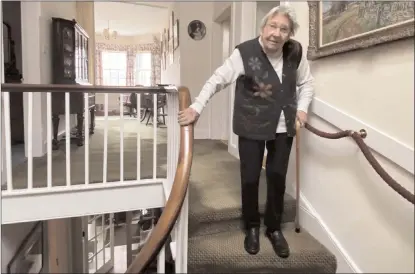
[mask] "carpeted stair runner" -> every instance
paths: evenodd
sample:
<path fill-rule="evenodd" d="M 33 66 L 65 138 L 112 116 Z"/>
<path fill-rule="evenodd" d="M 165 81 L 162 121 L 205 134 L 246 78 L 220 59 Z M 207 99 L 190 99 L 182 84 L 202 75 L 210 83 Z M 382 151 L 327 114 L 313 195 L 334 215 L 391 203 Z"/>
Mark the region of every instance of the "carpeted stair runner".
<path fill-rule="evenodd" d="M 264 234 L 264 228 L 262 228 L 260 241 L 261 249 L 257 255 L 250 255 L 245 252 L 243 244 L 244 236 L 242 230 L 240 193 L 239 162 L 227 152 L 227 147 L 219 142 L 203 140 L 203 147 L 197 144 L 201 141 L 196 140 L 195 158 L 193 162 L 189 195 L 189 231 L 188 254 L 188 273 L 195 273 L 293 273 L 335 273 L 337 266 L 335 256 L 303 229 L 301 233 L 295 233 L 294 229 L 295 209 L 295 200 L 287 195 L 285 203 L 284 224 L 284 234 L 290 246 L 291 253 L 289 258 L 284 259 L 280 258 L 275 254 L 269 241 Z M 266 192 L 265 177 L 263 173 L 260 184 L 260 211 L 264 212 Z M 216 168 L 212 170 L 212 162 Z"/>

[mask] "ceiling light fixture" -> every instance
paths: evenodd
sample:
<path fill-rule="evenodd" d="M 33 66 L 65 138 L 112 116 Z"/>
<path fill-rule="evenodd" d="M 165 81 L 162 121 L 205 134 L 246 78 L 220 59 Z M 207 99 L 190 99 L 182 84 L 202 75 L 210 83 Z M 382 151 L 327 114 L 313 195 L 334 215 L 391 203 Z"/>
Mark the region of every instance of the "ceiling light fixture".
<path fill-rule="evenodd" d="M 105 28 L 103 31 L 103 35 L 106 40 L 115 39 L 117 39 L 118 33 L 117 31 L 112 31 L 111 33 L 109 25 L 109 20 L 108 22 L 108 28 Z"/>

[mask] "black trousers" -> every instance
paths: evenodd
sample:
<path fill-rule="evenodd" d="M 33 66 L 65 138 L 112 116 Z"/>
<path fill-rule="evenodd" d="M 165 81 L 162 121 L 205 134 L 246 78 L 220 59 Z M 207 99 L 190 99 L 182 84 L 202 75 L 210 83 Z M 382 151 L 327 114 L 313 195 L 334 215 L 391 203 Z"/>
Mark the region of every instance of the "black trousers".
<path fill-rule="evenodd" d="M 275 140 L 263 141 L 255 140 L 239 137 L 239 148 L 242 197 L 242 214 L 245 227 L 247 229 L 260 226 L 260 216 L 258 208 L 258 196 L 259 180 L 261 172 L 265 146 L 268 152 L 266 163 L 267 195 L 264 223 L 269 231 L 281 230 L 282 215 L 284 208 L 284 197 L 286 185 L 286 176 L 293 139 L 293 137 L 288 137 L 286 133 L 277 133 Z"/>

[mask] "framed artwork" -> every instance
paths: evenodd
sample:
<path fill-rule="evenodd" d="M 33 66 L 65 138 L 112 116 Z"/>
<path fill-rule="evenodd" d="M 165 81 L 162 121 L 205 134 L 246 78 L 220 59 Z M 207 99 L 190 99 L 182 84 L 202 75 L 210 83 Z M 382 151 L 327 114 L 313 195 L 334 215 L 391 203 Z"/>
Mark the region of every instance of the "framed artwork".
<path fill-rule="evenodd" d="M 161 38 L 160 47 L 160 60 L 161 64 L 160 64 L 162 69 L 165 69 L 165 65 L 163 56 L 164 52 L 164 42 Z"/>
<path fill-rule="evenodd" d="M 173 34 L 174 50 L 176 50 L 179 46 L 179 21 L 180 20 L 176 19 L 174 24 L 173 27 Z"/>
<path fill-rule="evenodd" d="M 165 54 L 168 50 L 168 38 L 169 38 L 168 34 L 168 30 L 166 29 L 164 29 L 163 39 L 164 47 L 164 52 Z"/>
<path fill-rule="evenodd" d="M 174 61 L 174 53 L 173 40 L 173 36 L 169 41 L 169 53 L 168 55 L 169 65 L 173 63 Z"/>
<path fill-rule="evenodd" d="M 199 41 L 197 40 L 201 40 L 205 37 L 206 33 L 206 28 L 204 23 L 198 20 L 194 20 L 190 22 L 188 26 L 188 35 L 194 40 Z"/>
<path fill-rule="evenodd" d="M 169 20 L 169 28 L 170 32 L 169 36 L 169 40 L 172 39 L 173 39 L 173 33 L 174 17 L 174 13 L 172 10 Z"/>
<path fill-rule="evenodd" d="M 307 55 L 309 60 L 315 60 L 324 57 L 337 54 L 369 47 L 414 36 L 414 2 L 394 1 L 308 1 L 309 9 L 309 46 Z"/>
<path fill-rule="evenodd" d="M 16 253 L 8 264 L 7 267 L 7 274 L 18 273 L 41 273 L 43 266 L 44 257 L 43 256 L 44 252 L 43 243 L 43 222 L 37 222 L 31 231 L 19 247 Z"/>
<path fill-rule="evenodd" d="M 168 43 L 167 38 L 168 40 L 167 31 L 168 30 L 164 29 L 161 35 L 161 46 L 160 56 L 162 67 L 162 69 L 166 69 L 166 58 L 165 58 L 167 50 Z"/>

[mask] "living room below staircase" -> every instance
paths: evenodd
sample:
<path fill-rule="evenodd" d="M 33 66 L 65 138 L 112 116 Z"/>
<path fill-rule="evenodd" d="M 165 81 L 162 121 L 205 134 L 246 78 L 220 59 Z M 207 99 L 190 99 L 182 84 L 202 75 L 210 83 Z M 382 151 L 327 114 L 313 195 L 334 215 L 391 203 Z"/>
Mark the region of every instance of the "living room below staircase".
<path fill-rule="evenodd" d="M 271 244 L 264 234 L 266 229 L 261 229 L 260 243 L 261 251 L 255 255 L 250 255 L 245 251 L 243 242 L 245 235 L 242 230 L 241 211 L 239 161 L 229 154 L 226 145 L 219 141 L 195 140 L 194 157 L 190 179 L 189 200 L 189 216 L 188 273 L 252 273 L 256 272 L 263 273 L 335 273 L 337 268 L 336 258 L 330 251 L 303 229 L 297 234 L 294 229 L 295 211 L 295 200 L 287 195 L 285 201 L 285 210 L 283 220 L 283 232 L 290 246 L 290 256 L 285 259 L 279 258 L 274 252 Z M 262 174 L 260 184 L 259 204 L 260 212 L 264 212 L 266 197 L 266 191 L 265 174 Z"/>

